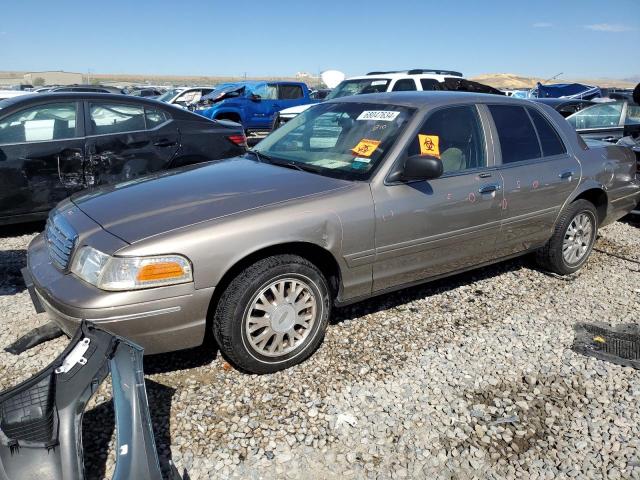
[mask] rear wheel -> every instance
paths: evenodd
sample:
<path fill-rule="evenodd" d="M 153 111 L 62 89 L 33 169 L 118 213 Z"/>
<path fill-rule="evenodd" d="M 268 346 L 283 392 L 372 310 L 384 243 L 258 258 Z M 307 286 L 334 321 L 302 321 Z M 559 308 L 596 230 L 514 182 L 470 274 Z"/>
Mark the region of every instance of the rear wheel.
<path fill-rule="evenodd" d="M 302 362 L 314 352 L 323 340 L 330 314 L 330 295 L 326 280 L 318 268 L 304 258 L 294 255 L 278 255 L 261 260 L 243 270 L 232 280 L 223 293 L 218 303 L 213 321 L 213 333 L 223 354 L 233 365 L 242 370 L 259 374 L 275 372 Z"/>
<path fill-rule="evenodd" d="M 562 275 L 573 273 L 581 268 L 587 260 L 592 250 L 597 234 L 598 224 L 596 207 L 587 200 L 580 199 L 570 204 L 561 214 L 556 226 L 552 237 L 543 248 L 537 252 L 538 263 L 544 268 Z"/>

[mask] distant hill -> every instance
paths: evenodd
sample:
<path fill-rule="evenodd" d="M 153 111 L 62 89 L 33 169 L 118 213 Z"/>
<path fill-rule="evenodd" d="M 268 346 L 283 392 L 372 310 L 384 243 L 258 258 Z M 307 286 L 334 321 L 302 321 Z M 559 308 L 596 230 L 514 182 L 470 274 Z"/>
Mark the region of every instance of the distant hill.
<path fill-rule="evenodd" d="M 476 76 L 470 79 L 499 89 L 508 88 L 523 89 L 536 87 L 537 82 L 545 82 L 546 79 L 537 77 L 528 77 L 515 74 L 505 73 L 489 73 Z M 620 79 L 574 78 L 570 79 L 560 78 L 547 83 L 555 83 L 576 82 L 603 87 L 632 88 L 639 82 L 632 78 L 619 80 Z"/>

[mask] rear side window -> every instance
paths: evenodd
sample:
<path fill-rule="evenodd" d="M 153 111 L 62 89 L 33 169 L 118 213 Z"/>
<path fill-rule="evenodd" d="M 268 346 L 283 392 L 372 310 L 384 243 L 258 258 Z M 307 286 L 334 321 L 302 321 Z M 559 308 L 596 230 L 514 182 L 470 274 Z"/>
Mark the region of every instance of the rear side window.
<path fill-rule="evenodd" d="M 400 79 L 395 83 L 393 88 L 392 91 L 416 91 L 416 87 L 415 83 L 413 79 Z"/>
<path fill-rule="evenodd" d="M 91 130 L 93 134 L 110 134 L 127 132 L 145 130 L 145 124 L 144 111 L 143 107 L 125 104 L 101 103 L 90 103 L 90 114 Z"/>
<path fill-rule="evenodd" d="M 498 133 L 502 155 L 502 163 L 507 164 L 527 160 L 535 159 L 541 157 L 541 153 L 536 132 L 524 107 L 511 105 L 488 105 Z"/>
<path fill-rule="evenodd" d="M 435 79 L 423 78 L 424 79 L 420 79 L 421 86 L 423 91 L 431 91 L 442 90 L 440 83 L 436 80 Z"/>
<path fill-rule="evenodd" d="M 292 99 L 298 99 L 303 97 L 303 91 L 301 85 L 279 85 L 279 99 L 287 100 Z"/>
<path fill-rule="evenodd" d="M 566 153 L 566 149 L 554 127 L 535 109 L 527 109 L 532 118 L 539 137 L 542 150 L 544 156 L 551 156 Z"/>

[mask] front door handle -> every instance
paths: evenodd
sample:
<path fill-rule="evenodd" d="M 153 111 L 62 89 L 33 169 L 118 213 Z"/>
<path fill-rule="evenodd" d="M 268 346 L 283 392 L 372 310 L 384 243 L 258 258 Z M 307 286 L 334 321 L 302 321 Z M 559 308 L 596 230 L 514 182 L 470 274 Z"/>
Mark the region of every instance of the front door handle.
<path fill-rule="evenodd" d="M 574 173 L 573 171 L 566 171 L 561 173 L 557 176 L 561 179 L 570 179 L 573 177 Z"/>
<path fill-rule="evenodd" d="M 486 194 L 493 193 L 497 191 L 501 190 L 501 186 L 498 184 L 488 184 L 481 186 L 478 190 L 480 194 Z"/>

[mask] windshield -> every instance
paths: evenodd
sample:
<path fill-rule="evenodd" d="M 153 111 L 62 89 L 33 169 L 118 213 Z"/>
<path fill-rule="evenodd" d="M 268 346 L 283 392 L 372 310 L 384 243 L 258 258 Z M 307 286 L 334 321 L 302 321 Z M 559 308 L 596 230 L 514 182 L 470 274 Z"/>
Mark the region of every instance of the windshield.
<path fill-rule="evenodd" d="M 305 111 L 268 136 L 253 149 L 270 158 L 275 163 L 284 162 L 296 165 L 323 175 L 354 180 L 367 179 L 382 161 L 409 120 L 413 116 L 415 109 L 394 105 L 344 102 L 346 103 L 325 103 L 317 105 Z"/>
<path fill-rule="evenodd" d="M 183 90 L 184 89 L 171 89 L 166 92 L 158 97 L 157 100 L 164 101 L 162 102 L 167 102 Z"/>
<path fill-rule="evenodd" d="M 370 79 L 346 80 L 342 82 L 332 91 L 327 95 L 326 100 L 338 98 L 353 95 L 361 94 L 386 92 L 390 81 L 389 79 L 372 78 Z"/>

